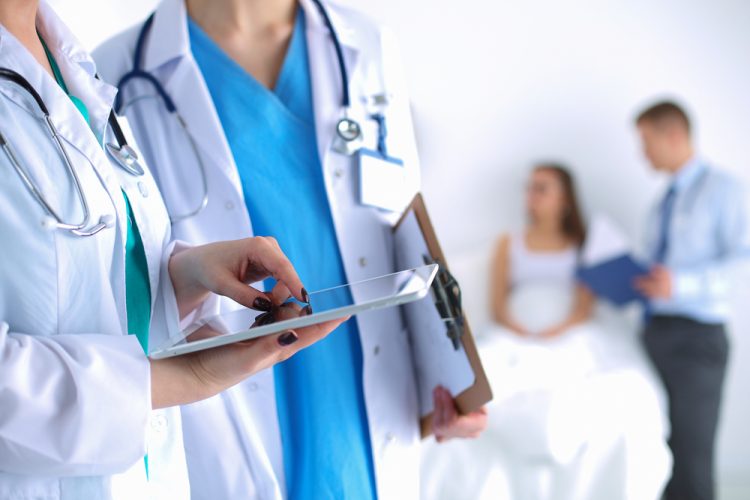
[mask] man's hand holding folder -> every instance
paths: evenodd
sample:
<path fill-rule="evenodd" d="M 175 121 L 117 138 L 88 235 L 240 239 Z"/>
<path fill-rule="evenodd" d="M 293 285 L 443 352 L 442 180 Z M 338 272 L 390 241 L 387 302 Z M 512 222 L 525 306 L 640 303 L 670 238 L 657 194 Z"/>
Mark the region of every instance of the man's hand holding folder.
<path fill-rule="evenodd" d="M 636 278 L 634 285 L 641 294 L 650 299 L 660 299 L 667 300 L 672 297 L 672 274 L 669 269 L 661 265 L 656 265 L 647 276 L 643 276 Z"/>
<path fill-rule="evenodd" d="M 577 273 L 578 279 L 593 292 L 597 295 L 619 306 L 635 301 L 646 302 L 650 292 L 658 286 L 661 290 L 662 283 L 654 279 L 647 266 L 637 261 L 630 254 L 625 254 L 594 265 L 580 268 Z"/>

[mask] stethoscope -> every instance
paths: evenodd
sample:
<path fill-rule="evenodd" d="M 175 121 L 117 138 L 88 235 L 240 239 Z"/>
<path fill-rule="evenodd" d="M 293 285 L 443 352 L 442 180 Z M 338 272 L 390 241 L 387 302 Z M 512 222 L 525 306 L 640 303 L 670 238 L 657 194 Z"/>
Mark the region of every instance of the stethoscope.
<path fill-rule="evenodd" d="M 173 224 L 197 215 L 208 205 L 208 196 L 207 170 L 195 141 L 189 132 L 185 121 L 178 111 L 174 101 L 160 82 L 155 76 L 142 68 L 143 54 L 145 46 L 145 40 L 151 29 L 154 19 L 154 13 L 144 22 L 137 38 L 134 54 L 134 61 L 132 69 L 121 77 L 117 85 L 119 90 L 114 103 L 114 110 L 118 113 L 122 113 L 125 109 L 139 100 L 154 97 L 150 96 L 137 97 L 126 104 L 123 103 L 123 90 L 127 83 L 133 80 L 142 80 L 150 84 L 170 115 L 174 116 L 188 139 L 200 170 L 202 185 L 202 195 L 200 203 L 192 210 L 185 214 L 170 216 Z M 348 83 L 348 76 L 341 44 L 328 14 L 320 0 L 312 0 L 319 10 L 326 26 L 330 32 L 335 51 L 341 79 L 342 89 L 342 101 L 343 115 L 336 124 L 336 134 L 337 140 L 334 144 L 334 149 L 345 154 L 353 154 L 358 148 L 362 138 L 362 128 L 358 122 L 348 116 L 351 105 Z"/>
<path fill-rule="evenodd" d="M 181 129 L 188 139 L 193 155 L 198 163 L 202 184 L 202 194 L 200 202 L 195 208 L 184 214 L 176 215 L 170 214 L 170 222 L 174 224 L 197 215 L 208 205 L 208 189 L 207 170 L 199 151 L 198 146 L 193 137 L 188 130 L 186 121 L 182 117 L 172 99 L 158 79 L 148 72 L 142 69 L 142 63 L 145 40 L 153 23 L 154 13 L 146 21 L 140 31 L 135 47 L 133 68 L 122 76 L 117 84 L 118 92 L 114 102 L 114 110 L 119 113 L 136 102 L 143 99 L 151 98 L 154 96 L 140 96 L 123 105 L 123 89 L 128 82 L 138 79 L 148 82 L 154 89 L 168 112 L 178 123 Z"/>
<path fill-rule="evenodd" d="M 90 211 L 87 199 L 83 190 L 80 179 L 73 166 L 62 139 L 52 121 L 48 110 L 42 98 L 34 88 L 25 78 L 15 71 L 5 68 L 0 68 L 0 78 L 12 82 L 21 88 L 32 97 L 42 114 L 52 139 L 57 146 L 63 158 L 66 169 L 73 181 L 76 194 L 82 209 L 83 217 L 82 221 L 78 223 L 65 222 L 61 215 L 57 213 L 47 200 L 27 170 L 21 165 L 10 143 L 0 130 L 0 147 L 8 157 L 12 166 L 32 196 L 42 207 L 48 216 L 43 222 L 43 226 L 49 229 L 59 229 L 66 230 L 77 236 L 87 237 L 95 235 L 104 229 L 114 226 L 114 216 L 110 214 L 102 215 L 97 223 L 88 229 L 90 221 Z M 145 172 L 140 164 L 137 153 L 128 144 L 114 111 L 109 114 L 108 122 L 118 144 L 106 143 L 105 148 L 109 154 L 123 170 L 134 176 L 142 176 Z"/>
<path fill-rule="evenodd" d="M 351 105 L 348 83 L 349 79 L 343 54 L 343 50 L 339 39 L 337 33 L 329 16 L 321 1 L 322 0 L 312 0 L 318 9 L 330 34 L 335 51 L 341 80 L 343 116 L 338 121 L 336 125 L 336 132 L 339 142 L 334 147 L 341 152 L 347 154 L 353 153 L 362 137 L 362 129 L 359 123 L 355 120 L 349 117 L 349 112 Z"/>

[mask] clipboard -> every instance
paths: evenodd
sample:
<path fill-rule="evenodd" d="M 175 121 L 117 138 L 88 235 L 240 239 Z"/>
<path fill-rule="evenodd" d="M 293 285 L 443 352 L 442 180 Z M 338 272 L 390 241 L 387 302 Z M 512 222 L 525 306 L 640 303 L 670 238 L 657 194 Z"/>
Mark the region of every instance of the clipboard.
<path fill-rule="evenodd" d="M 407 268 L 411 264 L 433 262 L 439 265 L 438 275 L 433 282 L 430 296 L 432 300 L 425 300 L 402 306 L 403 315 L 409 330 L 420 400 L 420 425 L 422 438 L 427 437 L 430 433 L 432 417 L 432 390 L 438 383 L 447 387 L 453 393 L 459 412 L 465 414 L 477 410 L 492 399 L 492 391 L 480 360 L 470 327 L 461 305 L 460 285 L 451 274 L 428 215 L 422 195 L 418 192 L 393 229 L 396 252 L 395 261 L 398 268 Z"/>
<path fill-rule="evenodd" d="M 647 275 L 649 271 L 648 267 L 637 261 L 629 253 L 598 264 L 578 269 L 576 273 L 578 279 L 590 289 L 599 297 L 607 300 L 617 306 L 622 306 L 634 301 L 647 302 L 646 297 L 636 290 L 633 283 L 636 278 Z"/>

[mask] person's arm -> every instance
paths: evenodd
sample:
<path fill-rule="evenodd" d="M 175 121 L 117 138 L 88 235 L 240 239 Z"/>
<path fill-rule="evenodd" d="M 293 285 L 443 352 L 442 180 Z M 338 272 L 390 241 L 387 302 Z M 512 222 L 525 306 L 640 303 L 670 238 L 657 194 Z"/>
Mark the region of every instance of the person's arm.
<path fill-rule="evenodd" d="M 718 231 L 717 236 L 720 242 L 722 251 L 721 256 L 717 259 L 698 266 L 688 267 L 677 267 L 672 270 L 673 278 L 673 297 L 677 299 L 701 300 L 717 297 L 726 297 L 730 291 L 735 272 L 747 265 L 750 235 L 748 229 L 744 199 L 744 194 L 739 186 L 735 185 L 730 187 L 722 201 L 717 221 Z"/>
<path fill-rule="evenodd" d="M 491 304 L 493 319 L 510 330 L 520 335 L 528 335 L 529 331 L 514 320 L 508 309 L 508 297 L 510 290 L 510 236 L 504 235 L 499 242 L 493 260 L 491 276 Z"/>
<path fill-rule="evenodd" d="M 145 433 L 151 408 L 149 362 L 135 336 L 97 333 L 41 335 L 25 331 L 12 331 L 9 325 L 0 321 L 0 471 L 20 475 L 68 476 L 75 475 L 106 475 L 124 471 L 146 453 Z"/>
<path fill-rule="evenodd" d="M 79 334 L 44 336 L 10 331 L 8 324 L 0 322 L 0 471 L 23 475 L 105 475 L 124 471 L 146 453 L 145 432 L 151 410 L 193 402 L 210 397 L 239 382 L 248 376 L 283 360 L 324 337 L 344 320 L 339 320 L 290 332 L 261 338 L 164 360 L 148 361 L 135 335 Z"/>
<path fill-rule="evenodd" d="M 733 282 L 738 274 L 747 274 L 750 257 L 750 234 L 747 223 L 743 191 L 738 185 L 730 185 L 721 197 L 716 200 L 720 207 L 717 214 L 715 238 L 720 242 L 721 254 L 717 258 L 698 265 L 669 268 L 660 265 L 654 266 L 649 275 L 638 279 L 635 284 L 636 288 L 651 299 L 672 300 L 708 301 L 727 297 Z"/>
<path fill-rule="evenodd" d="M 307 293 L 294 268 L 273 238 L 256 237 L 233 241 L 216 243 L 184 249 L 172 255 L 168 264 L 169 276 L 181 318 L 189 313 L 212 293 L 225 296 L 248 308 L 264 311 L 270 303 L 279 305 L 292 296 L 303 302 L 308 302 Z M 286 359 L 301 349 L 323 338 L 346 319 L 340 319 L 276 335 L 264 337 L 183 356 L 151 362 L 152 390 L 152 406 L 156 408 L 187 404 L 212 396 L 238 383 L 249 376 Z M 248 285 L 272 276 L 277 282 L 273 290 L 267 294 Z"/>
<path fill-rule="evenodd" d="M 287 359 L 300 350 L 322 339 L 348 318 L 343 318 L 275 335 L 266 336 L 177 357 L 150 361 L 152 407 L 155 409 L 193 403 L 215 395 L 242 381 L 247 377 Z"/>
<path fill-rule="evenodd" d="M 567 330 L 584 322 L 590 318 L 595 300 L 594 295 L 585 287 L 579 284 L 576 288 L 574 304 L 570 314 L 562 323 L 546 329 L 539 334 L 540 337 L 547 338 L 555 337 L 563 333 Z"/>
<path fill-rule="evenodd" d="M 136 336 L 106 333 L 41 335 L 30 332 L 11 332 L 8 324 L 0 321 L 0 472 L 55 476 L 107 475 L 124 471 L 146 453 L 146 429 L 151 410 L 193 402 L 215 395 L 257 372 L 289 357 L 303 348 L 323 338 L 341 323 L 343 319 L 301 329 L 168 359 L 151 361 L 145 356 Z M 294 269 L 274 242 L 259 237 L 186 249 L 170 258 L 170 271 L 180 311 L 186 312 L 210 292 L 222 293 L 251 308 L 256 298 L 265 295 L 245 285 L 273 275 L 279 283 L 270 295 L 271 301 L 280 302 L 292 294 L 299 299 L 307 299 Z"/>

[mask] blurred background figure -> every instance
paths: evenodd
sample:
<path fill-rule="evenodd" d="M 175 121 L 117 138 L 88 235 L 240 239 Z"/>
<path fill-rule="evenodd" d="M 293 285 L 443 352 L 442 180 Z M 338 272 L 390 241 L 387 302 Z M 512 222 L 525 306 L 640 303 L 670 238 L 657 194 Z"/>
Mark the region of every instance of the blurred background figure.
<path fill-rule="evenodd" d="M 576 270 L 612 232 L 602 233 L 599 215 L 588 232 L 585 227 L 570 171 L 555 163 L 543 163 L 533 168 L 526 183 L 526 216 L 521 229 L 502 236 L 494 252 L 490 276 L 491 299 L 490 308 L 496 323 L 480 332 L 479 349 L 494 392 L 494 400 L 489 407 L 489 430 L 474 442 L 447 445 L 447 449 L 428 448 L 423 457 L 424 484 L 422 498 L 502 498 L 532 500 L 574 499 L 579 500 L 658 500 L 667 481 L 671 464 L 667 443 L 666 408 L 661 386 L 638 342 L 636 324 L 606 304 L 597 304 L 589 291 L 577 283 Z"/>
<path fill-rule="evenodd" d="M 585 238 L 585 230 L 571 174 L 565 167 L 554 164 L 540 164 L 531 173 L 526 192 L 527 226 L 517 233 L 504 235 L 499 242 L 493 263 L 492 286 L 492 304 L 494 320 L 516 334 L 524 336 L 531 335 L 551 339 L 588 319 L 592 311 L 593 297 L 584 287 L 576 285 L 575 278 L 579 250 Z M 553 324 L 544 325 L 538 324 L 531 328 L 516 321 L 509 303 L 509 297 L 513 289 L 527 284 L 544 284 L 575 289 L 572 304 L 565 304 L 570 311 L 562 318 L 557 318 Z"/>
<path fill-rule="evenodd" d="M 748 232 L 743 194 L 736 180 L 697 155 L 691 137 L 690 121 L 684 110 L 673 102 L 665 101 L 653 105 L 641 112 L 636 121 L 646 157 L 653 168 L 670 176 L 669 186 L 649 215 L 646 254 L 653 267 L 649 275 L 638 280 L 637 286 L 650 300 L 643 339 L 647 350 L 663 381 L 669 397 L 669 413 L 671 424 L 670 446 L 674 456 L 673 474 L 665 493 L 668 500 L 712 500 L 715 493 L 714 464 L 714 446 L 729 348 L 725 325 L 729 317 L 730 279 L 747 249 Z"/>

